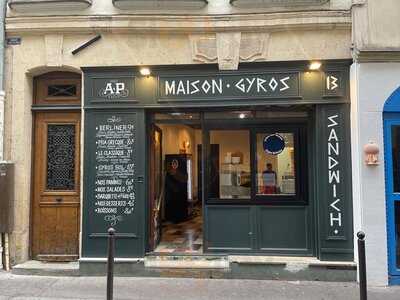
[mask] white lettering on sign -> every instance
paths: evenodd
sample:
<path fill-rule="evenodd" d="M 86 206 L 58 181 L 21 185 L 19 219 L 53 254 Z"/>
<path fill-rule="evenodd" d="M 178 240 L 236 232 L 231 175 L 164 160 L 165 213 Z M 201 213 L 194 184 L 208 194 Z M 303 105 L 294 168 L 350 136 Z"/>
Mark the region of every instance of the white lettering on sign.
<path fill-rule="evenodd" d="M 333 91 L 334 90 L 338 88 L 339 86 L 337 82 L 338 82 L 338 78 L 334 76 L 330 75 L 332 76 L 327 76 L 326 79 L 326 86 L 327 90 Z"/>
<path fill-rule="evenodd" d="M 136 198 L 136 190 L 134 180 L 136 175 L 135 164 L 135 140 L 136 124 L 131 120 L 127 120 L 121 115 L 112 115 L 95 125 L 95 166 L 94 164 L 95 174 L 94 189 L 93 194 L 94 206 L 93 210 L 96 216 L 104 216 L 103 220 L 113 226 L 120 222 L 129 221 L 125 216 L 134 214 Z M 121 92 L 126 86 L 115 84 L 106 86 L 107 92 Z"/>
<path fill-rule="evenodd" d="M 105 87 L 99 91 L 99 96 L 103 98 L 112 99 L 121 98 L 125 98 L 129 96 L 129 89 L 127 89 L 125 83 L 123 82 L 113 81 L 111 81 L 106 83 Z"/>
<path fill-rule="evenodd" d="M 202 94 L 205 95 L 222 95 L 228 90 L 232 92 L 236 90 L 244 94 L 282 92 L 291 88 L 289 84 L 290 76 L 287 76 L 282 78 L 274 77 L 264 78 L 256 76 L 248 76 L 233 81 L 225 82 L 224 78 L 215 79 L 177 80 L 178 79 L 170 80 L 165 80 L 164 85 L 164 90 L 165 96 L 177 96 Z"/>
<path fill-rule="evenodd" d="M 223 85 L 222 79 L 215 80 L 214 78 L 210 80 L 203 80 L 200 85 L 200 80 L 191 81 L 189 80 L 179 80 L 165 81 L 165 95 L 191 95 L 196 94 L 202 92 L 206 94 L 223 94 Z"/>
<path fill-rule="evenodd" d="M 339 171 L 340 163 L 339 155 L 340 153 L 340 143 L 338 138 L 337 131 L 338 127 L 340 126 L 337 120 L 339 116 L 336 114 L 327 117 L 328 124 L 327 127 L 329 131 L 328 141 L 328 179 L 331 195 L 329 198 L 329 225 L 333 231 L 334 235 L 338 235 L 342 226 L 342 217 L 341 200 L 338 196 L 337 192 L 340 185 L 340 169 Z"/>
<path fill-rule="evenodd" d="M 288 79 L 289 81 L 290 77 L 286 77 L 280 80 L 280 81 L 283 85 L 283 87 L 279 90 L 282 91 L 286 90 L 290 88 L 288 84 L 286 83 Z"/>

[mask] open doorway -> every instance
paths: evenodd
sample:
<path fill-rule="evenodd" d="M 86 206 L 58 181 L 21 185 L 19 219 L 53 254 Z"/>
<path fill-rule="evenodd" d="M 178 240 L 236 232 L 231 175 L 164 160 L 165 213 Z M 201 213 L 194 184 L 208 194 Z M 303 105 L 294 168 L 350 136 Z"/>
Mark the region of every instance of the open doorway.
<path fill-rule="evenodd" d="M 202 131 L 199 124 L 189 122 L 185 123 L 163 122 L 156 119 L 151 126 L 152 141 L 150 149 L 151 153 L 150 170 L 150 200 L 151 204 L 150 229 L 150 247 L 155 253 L 172 254 L 201 254 L 203 250 L 203 218 L 201 177 L 202 179 L 202 164 L 201 160 L 202 144 Z"/>

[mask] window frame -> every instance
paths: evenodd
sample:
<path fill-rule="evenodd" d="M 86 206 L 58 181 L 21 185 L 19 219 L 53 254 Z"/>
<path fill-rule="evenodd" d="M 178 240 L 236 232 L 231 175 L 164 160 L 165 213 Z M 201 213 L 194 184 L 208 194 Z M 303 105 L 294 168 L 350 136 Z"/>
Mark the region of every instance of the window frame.
<path fill-rule="evenodd" d="M 47 105 L 51 106 L 72 105 L 81 105 L 81 92 L 82 87 L 81 82 L 81 75 L 76 73 L 68 72 L 49 72 L 35 78 L 34 89 L 34 98 L 33 105 Z M 48 88 L 53 85 L 72 85 L 76 86 L 76 95 L 70 96 L 48 96 Z"/>
<path fill-rule="evenodd" d="M 300 124 L 294 125 L 280 125 L 271 125 L 254 128 L 252 131 L 252 137 L 251 141 L 252 149 L 252 164 L 251 173 L 252 177 L 251 184 L 252 185 L 251 192 L 251 198 L 253 199 L 253 203 L 260 204 L 289 205 L 307 205 L 307 199 L 308 174 L 307 169 L 307 142 L 305 134 L 305 126 Z M 295 195 L 287 195 L 271 194 L 267 195 L 257 194 L 258 185 L 257 184 L 257 134 L 261 133 L 267 134 L 280 133 L 293 133 L 294 155 L 295 177 Z"/>
<path fill-rule="evenodd" d="M 206 205 L 259 205 L 282 206 L 301 206 L 308 205 L 308 177 L 309 175 L 307 157 L 308 153 L 307 144 L 307 121 L 303 122 L 287 124 L 280 122 L 273 122 L 266 124 L 264 121 L 261 125 L 259 119 L 257 123 L 252 120 L 222 120 L 210 122 L 206 122 L 203 128 L 204 132 L 203 143 L 205 147 L 204 183 L 203 188 Z M 210 182 L 211 175 L 210 156 L 210 131 L 215 130 L 246 130 L 249 132 L 250 152 L 250 167 L 251 181 L 250 196 L 248 199 L 244 198 L 210 198 L 208 182 Z M 293 133 L 294 142 L 295 182 L 295 195 L 256 195 L 257 185 L 256 181 L 257 177 L 257 157 L 256 159 L 257 147 L 256 140 L 257 133 L 270 133 L 275 133 L 284 132 Z"/>

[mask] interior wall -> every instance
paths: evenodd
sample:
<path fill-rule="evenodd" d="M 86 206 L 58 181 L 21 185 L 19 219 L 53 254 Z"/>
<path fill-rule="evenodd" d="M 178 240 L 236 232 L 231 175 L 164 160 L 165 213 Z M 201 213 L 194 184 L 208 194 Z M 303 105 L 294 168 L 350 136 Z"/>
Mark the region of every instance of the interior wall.
<path fill-rule="evenodd" d="M 211 130 L 210 133 L 210 144 L 219 144 L 219 160 L 221 165 L 224 161 L 227 153 L 241 152 L 243 155 L 243 160 L 240 165 L 242 171 L 246 172 L 250 172 L 250 136 L 249 131 L 245 130 Z"/>
<path fill-rule="evenodd" d="M 162 131 L 162 148 L 163 156 L 162 158 L 163 174 L 165 174 L 165 155 L 170 154 L 180 154 L 180 150 L 184 148 L 184 142 L 189 142 L 186 153 L 192 155 L 193 171 L 193 197 L 196 198 L 197 197 L 198 187 L 197 180 L 198 182 L 198 173 L 197 162 L 198 158 L 197 151 L 197 146 L 201 141 L 201 130 L 196 130 L 190 127 L 185 125 L 173 124 L 156 124 Z"/>
<path fill-rule="evenodd" d="M 231 195 L 231 191 L 226 191 L 224 187 L 230 186 L 231 177 L 225 177 L 224 175 L 228 170 L 232 170 L 232 167 L 237 172 L 250 174 L 251 163 L 250 156 L 250 134 L 248 130 L 210 130 L 210 144 L 219 144 L 219 168 L 220 178 L 219 182 L 220 196 L 225 197 L 222 195 Z M 243 155 L 240 163 L 235 165 L 227 164 L 226 160 L 230 156 L 233 158 L 238 151 Z"/>

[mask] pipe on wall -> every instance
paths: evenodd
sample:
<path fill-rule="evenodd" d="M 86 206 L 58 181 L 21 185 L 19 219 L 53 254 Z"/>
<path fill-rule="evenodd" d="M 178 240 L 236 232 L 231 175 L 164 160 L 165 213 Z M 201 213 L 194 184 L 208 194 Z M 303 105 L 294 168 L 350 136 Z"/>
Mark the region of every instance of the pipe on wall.
<path fill-rule="evenodd" d="M 5 111 L 4 102 L 5 95 L 4 88 L 4 70 L 5 36 L 5 20 L 7 4 L 8 0 L 0 0 L 0 161 L 4 161 L 4 109 Z M 0 233 L 0 266 L 3 265 L 4 269 L 8 270 L 10 269 L 9 250 L 9 240 L 8 233 Z M 4 240 L 4 245 L 2 244 L 2 240 Z M 4 260 L 2 259 L 3 255 L 4 251 Z"/>
<path fill-rule="evenodd" d="M 1 15 L 0 20 L 0 91 L 4 91 L 4 65 L 5 35 L 5 21 L 6 11 L 8 0 L 0 0 L 0 11 Z"/>
<path fill-rule="evenodd" d="M 4 75 L 5 41 L 5 20 L 7 4 L 8 0 L 0 0 L 0 161 L 4 161 L 4 109 L 5 111 L 4 104 L 5 93 L 4 90 Z"/>

